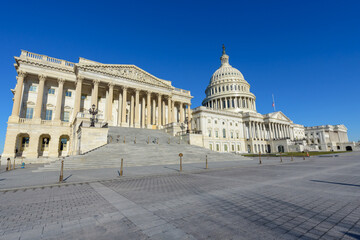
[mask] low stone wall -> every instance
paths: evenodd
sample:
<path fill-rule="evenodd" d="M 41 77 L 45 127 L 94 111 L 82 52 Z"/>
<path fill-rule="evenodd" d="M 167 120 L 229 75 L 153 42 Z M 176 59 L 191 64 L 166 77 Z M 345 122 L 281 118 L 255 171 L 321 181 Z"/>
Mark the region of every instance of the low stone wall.
<path fill-rule="evenodd" d="M 98 128 L 82 127 L 78 134 L 78 153 L 80 154 L 85 153 L 99 147 L 104 145 L 108 143 L 107 142 L 108 128 Z"/>

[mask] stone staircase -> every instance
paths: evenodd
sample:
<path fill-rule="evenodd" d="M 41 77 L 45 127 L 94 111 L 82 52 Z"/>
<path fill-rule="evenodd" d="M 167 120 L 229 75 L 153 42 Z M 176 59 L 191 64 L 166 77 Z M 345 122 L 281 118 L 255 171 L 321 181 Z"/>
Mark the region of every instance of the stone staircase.
<path fill-rule="evenodd" d="M 124 160 L 124 167 L 156 165 L 179 164 L 179 153 L 183 153 L 183 163 L 189 163 L 204 162 L 207 154 L 209 162 L 249 160 L 251 159 L 231 153 L 221 153 L 212 151 L 208 149 L 188 144 L 186 140 L 179 137 L 173 137 L 160 130 L 141 129 L 114 127 L 109 127 L 108 139 L 109 143 L 103 146 L 88 152 L 83 155 L 71 156 L 64 159 L 64 170 L 90 169 L 107 168 L 119 168 L 122 157 Z M 34 171 L 34 172 L 53 171 L 59 171 L 60 167 L 60 160 L 58 160 Z"/>

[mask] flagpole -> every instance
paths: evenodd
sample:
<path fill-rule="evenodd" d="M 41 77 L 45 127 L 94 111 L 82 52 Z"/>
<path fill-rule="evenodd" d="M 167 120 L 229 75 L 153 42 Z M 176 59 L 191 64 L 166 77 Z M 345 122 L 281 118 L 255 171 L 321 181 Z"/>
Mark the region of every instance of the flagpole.
<path fill-rule="evenodd" d="M 274 94 L 272 94 L 273 101 L 274 113 L 276 111 L 274 98 Z"/>

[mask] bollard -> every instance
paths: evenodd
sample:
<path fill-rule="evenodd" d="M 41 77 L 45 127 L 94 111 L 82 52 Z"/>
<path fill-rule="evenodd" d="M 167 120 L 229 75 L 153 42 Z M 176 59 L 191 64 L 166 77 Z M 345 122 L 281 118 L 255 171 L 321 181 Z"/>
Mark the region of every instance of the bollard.
<path fill-rule="evenodd" d="M 123 157 L 121 160 L 120 174 L 120 176 L 123 176 Z"/>
<path fill-rule="evenodd" d="M 208 158 L 206 154 L 206 165 L 205 169 L 208 169 Z"/>
<path fill-rule="evenodd" d="M 10 158 L 7 158 L 7 166 L 6 171 L 10 171 L 11 169 L 11 165 Z"/>
<path fill-rule="evenodd" d="M 282 160 L 282 156 L 280 151 L 280 160 L 281 164 L 283 161 Z"/>
<path fill-rule="evenodd" d="M 304 161 L 305 159 L 305 154 L 304 152 L 303 159 Z"/>
<path fill-rule="evenodd" d="M 14 157 L 13 166 L 13 171 L 15 168 L 15 159 Z"/>
<path fill-rule="evenodd" d="M 59 180 L 60 184 L 63 180 L 63 172 L 64 160 L 61 160 L 61 168 Z"/>
<path fill-rule="evenodd" d="M 259 152 L 259 164 L 262 164 L 261 157 L 261 152 Z"/>
<path fill-rule="evenodd" d="M 159 143 L 159 138 L 156 139 L 157 143 L 158 145 Z"/>
<path fill-rule="evenodd" d="M 135 135 L 134 144 L 136 144 L 136 137 Z"/>
<path fill-rule="evenodd" d="M 293 154 L 291 154 L 291 161 L 293 161 Z"/>
<path fill-rule="evenodd" d="M 179 154 L 180 160 L 180 172 L 182 172 L 182 160 L 183 154 L 181 153 Z"/>
<path fill-rule="evenodd" d="M 124 138 L 123 143 L 127 142 L 125 140 L 125 135 Z"/>

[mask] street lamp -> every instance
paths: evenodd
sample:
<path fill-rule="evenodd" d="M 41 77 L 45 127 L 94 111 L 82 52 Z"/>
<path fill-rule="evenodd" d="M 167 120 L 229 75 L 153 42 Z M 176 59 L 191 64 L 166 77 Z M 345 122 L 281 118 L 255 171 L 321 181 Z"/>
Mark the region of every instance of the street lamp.
<path fill-rule="evenodd" d="M 98 113 L 98 109 L 95 109 L 95 103 L 94 105 L 93 103 L 92 108 L 89 109 L 89 113 L 92 115 L 90 119 L 91 123 L 90 122 L 90 127 L 95 127 L 95 125 L 96 117 L 95 117 Z"/>

